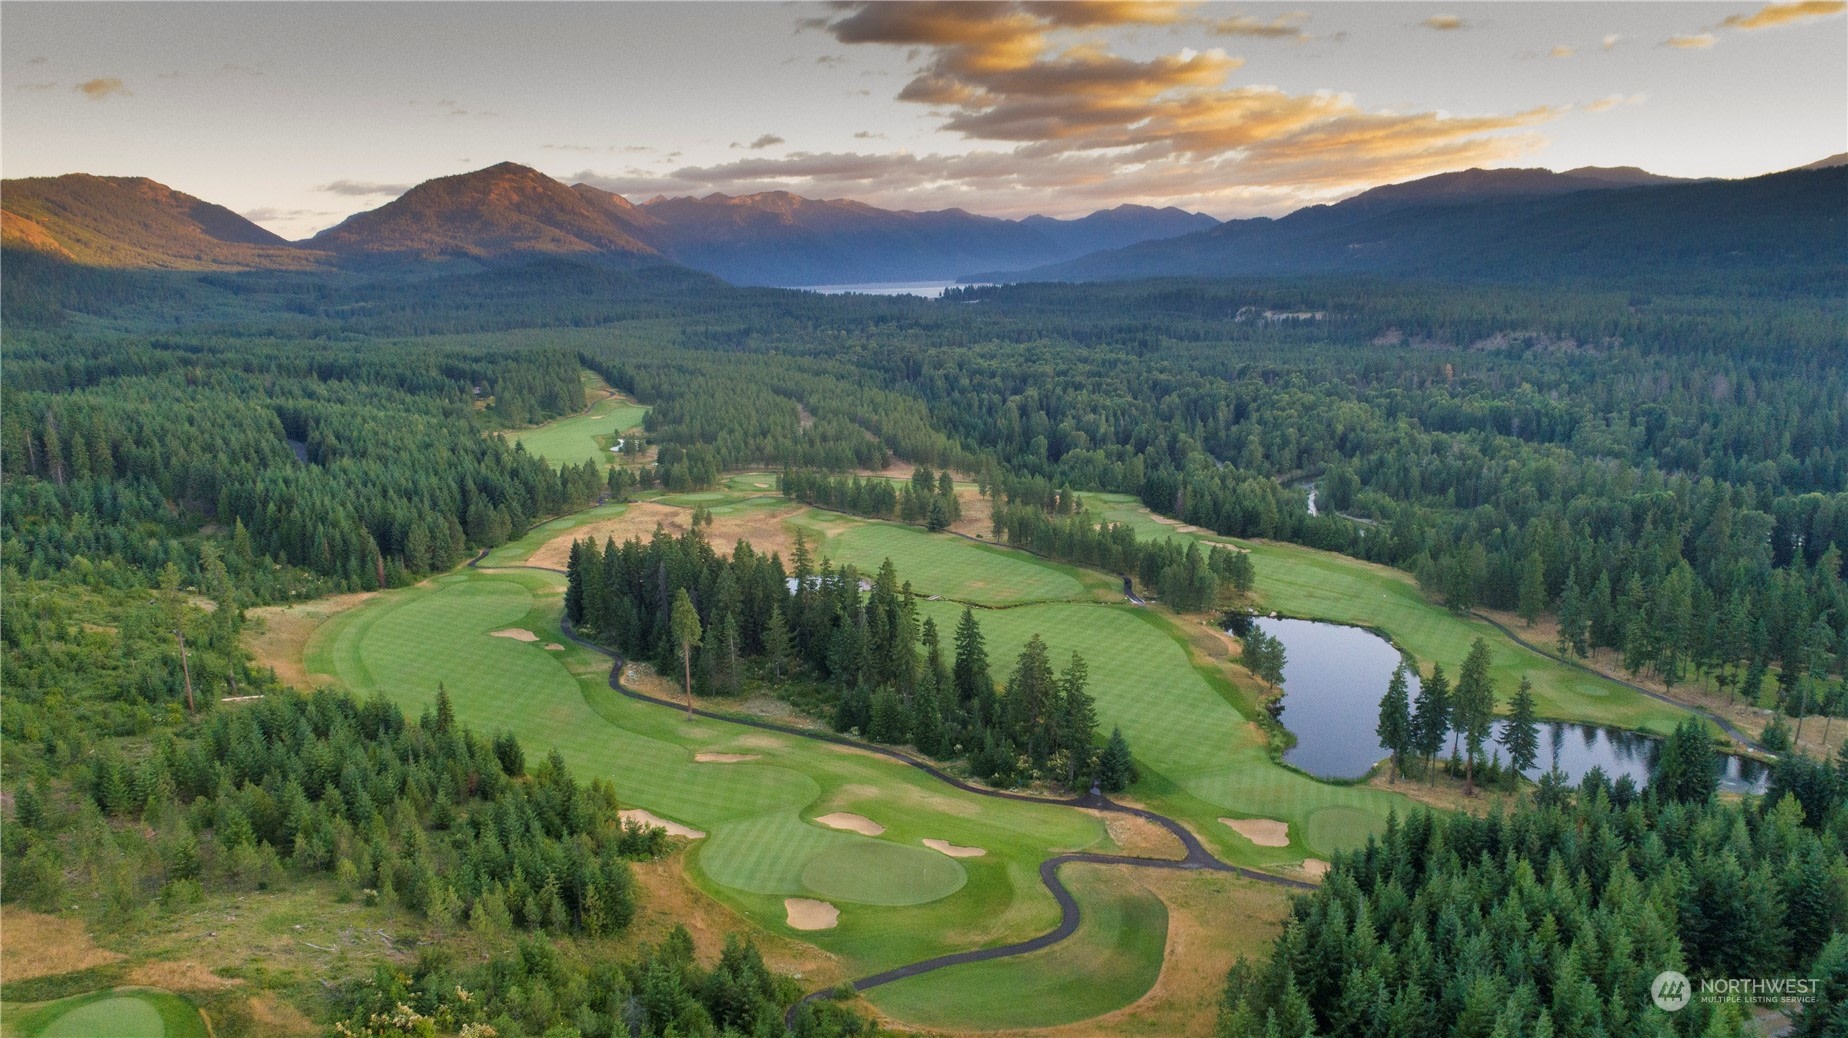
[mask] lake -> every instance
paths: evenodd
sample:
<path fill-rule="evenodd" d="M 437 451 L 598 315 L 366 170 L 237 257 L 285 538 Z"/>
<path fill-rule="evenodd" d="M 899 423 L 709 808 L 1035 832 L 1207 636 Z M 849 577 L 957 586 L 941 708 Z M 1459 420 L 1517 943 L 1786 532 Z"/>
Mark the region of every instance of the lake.
<path fill-rule="evenodd" d="M 1323 778 L 1359 778 L 1388 755 L 1375 734 L 1379 702 L 1402 656 L 1388 641 L 1362 628 L 1298 619 L 1256 618 L 1253 623 L 1286 646 L 1282 723 L 1298 740 L 1283 757 L 1291 765 Z M 1621 729 L 1562 722 L 1541 723 L 1538 765 L 1527 774 L 1534 779 L 1556 763 L 1574 784 L 1596 765 L 1613 781 L 1627 774 L 1640 786 L 1646 784 L 1661 740 Z M 1727 755 L 1720 788 L 1736 792 L 1763 792 L 1769 771 L 1756 761 Z M 1497 722 L 1485 753 L 1494 754 L 1503 722 Z M 1408 670 L 1408 685 L 1414 695 L 1419 687 L 1415 672 Z"/>
<path fill-rule="evenodd" d="M 990 283 L 961 283 L 954 280 L 926 280 L 920 281 L 886 282 L 804 286 L 795 286 L 798 290 L 830 295 L 854 293 L 858 294 L 887 296 L 912 295 L 932 299 L 939 298 L 947 288 L 982 287 Z"/>

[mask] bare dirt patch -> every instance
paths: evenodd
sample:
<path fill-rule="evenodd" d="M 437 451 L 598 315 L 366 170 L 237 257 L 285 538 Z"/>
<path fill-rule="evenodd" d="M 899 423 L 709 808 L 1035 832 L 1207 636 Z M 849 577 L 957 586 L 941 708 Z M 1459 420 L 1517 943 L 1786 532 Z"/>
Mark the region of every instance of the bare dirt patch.
<path fill-rule="evenodd" d="M 855 832 L 867 836 L 878 836 L 885 831 L 884 827 L 863 816 L 847 812 L 834 812 L 820 816 L 814 820 L 824 825 L 839 830 Z"/>
<path fill-rule="evenodd" d="M 265 992 L 252 997 L 247 1004 L 256 1027 L 255 1033 L 267 1036 L 305 1036 L 317 1036 L 325 1033 L 325 1029 L 316 1024 L 297 1008 L 283 1001 L 274 993 Z"/>
<path fill-rule="evenodd" d="M 736 763 L 760 759 L 761 755 L 753 753 L 742 753 L 702 752 L 695 755 L 695 761 L 702 763 L 719 763 L 723 764 Z"/>
<path fill-rule="evenodd" d="M 962 846 L 956 845 L 940 839 L 927 838 L 921 841 L 925 846 L 954 858 L 968 858 L 985 856 L 986 852 L 985 848 Z"/>
<path fill-rule="evenodd" d="M 663 828 L 671 835 L 692 839 L 704 838 L 706 833 L 688 826 L 662 818 L 644 809 L 623 809 L 618 813 L 624 821 L 636 821 L 645 825 Z"/>
<path fill-rule="evenodd" d="M 540 641 L 538 637 L 530 631 L 517 628 L 509 628 L 490 632 L 490 637 L 506 638 L 529 643 Z"/>
<path fill-rule="evenodd" d="M 8 906 L 0 911 L 0 974 L 8 981 L 19 981 L 88 969 L 123 959 L 121 954 L 98 947 L 79 921 Z"/>
<path fill-rule="evenodd" d="M 649 539 L 658 525 L 674 536 L 684 533 L 691 522 L 692 510 L 649 502 L 638 502 L 630 505 L 622 515 L 579 527 L 544 544 L 527 561 L 526 565 L 563 569 L 569 561 L 572 542 L 589 537 L 600 545 L 608 538 L 622 543 L 633 537 Z M 721 554 L 728 554 L 736 541 L 745 540 L 759 553 L 780 553 L 787 561 L 793 553 L 794 535 L 782 521 L 805 507 L 794 503 L 785 508 L 753 510 L 743 515 L 716 515 L 706 533 L 707 539 Z"/>
<path fill-rule="evenodd" d="M 548 651 L 564 651 L 564 645 L 557 643 L 548 643 L 543 647 Z"/>
<path fill-rule="evenodd" d="M 1218 820 L 1259 847 L 1286 847 L 1289 843 L 1288 826 L 1285 822 L 1266 819 L 1238 819 L 1222 817 Z"/>
<path fill-rule="evenodd" d="M 258 664 L 271 667 L 282 682 L 299 689 L 311 689 L 330 677 L 307 673 L 303 662 L 307 643 L 315 630 L 328 619 L 374 597 L 375 591 L 325 597 L 307 602 L 288 605 L 251 608 L 245 611 L 246 619 L 255 621 L 245 625 L 241 640 Z"/>
<path fill-rule="evenodd" d="M 1311 858 L 1302 862 L 1300 868 L 1309 879 L 1319 880 L 1326 876 L 1331 865 L 1325 860 Z"/>
<path fill-rule="evenodd" d="M 1109 837 L 1121 853 L 1129 856 L 1169 860 L 1178 860 L 1186 857 L 1185 850 L 1178 839 L 1163 827 L 1142 817 L 1123 813 L 1088 810 L 1084 812 L 1103 822 Z"/>
<path fill-rule="evenodd" d="M 1177 532 L 1190 534 L 1199 533 L 1203 534 L 1209 532 L 1195 525 L 1182 523 L 1178 520 L 1150 511 L 1149 515 L 1154 521 L 1174 528 Z"/>
<path fill-rule="evenodd" d="M 839 909 L 828 902 L 804 898 L 786 898 L 784 902 L 788 924 L 792 929 L 810 931 L 834 928 L 838 924 Z"/>

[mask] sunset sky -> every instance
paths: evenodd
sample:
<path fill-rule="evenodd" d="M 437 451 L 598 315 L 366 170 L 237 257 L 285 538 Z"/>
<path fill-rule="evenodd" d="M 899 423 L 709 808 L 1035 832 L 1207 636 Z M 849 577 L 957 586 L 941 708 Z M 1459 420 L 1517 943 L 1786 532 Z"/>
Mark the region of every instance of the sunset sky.
<path fill-rule="evenodd" d="M 1225 217 L 1273 214 L 1384 183 L 1469 166 L 1634 165 L 1671 175 L 1736 177 L 1781 170 L 1848 149 L 1848 24 L 1841 1 L 1786 3 L 1381 3 L 1195 4 L 1099 2 L 829 5 L 804 3 L 408 4 L 2 4 L 0 170 L 7 178 L 75 172 L 146 176 L 231 207 L 287 237 L 303 237 L 426 179 L 511 160 L 633 197 L 779 189 L 914 210 L 958 206 L 982 213 L 1075 215 L 1124 202 L 1179 205 Z"/>

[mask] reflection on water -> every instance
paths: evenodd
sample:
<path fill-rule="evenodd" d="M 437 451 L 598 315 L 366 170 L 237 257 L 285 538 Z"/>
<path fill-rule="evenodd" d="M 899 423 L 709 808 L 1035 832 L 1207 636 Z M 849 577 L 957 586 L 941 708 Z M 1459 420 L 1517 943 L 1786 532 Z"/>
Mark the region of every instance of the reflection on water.
<path fill-rule="evenodd" d="M 1402 657 L 1389 642 L 1361 628 L 1303 620 L 1260 618 L 1253 623 L 1284 644 L 1286 652 L 1282 722 L 1298 739 L 1284 760 L 1311 774 L 1329 778 L 1359 778 L 1388 754 L 1376 736 L 1379 701 Z M 1574 784 L 1594 767 L 1601 767 L 1611 782 L 1627 774 L 1640 786 L 1646 783 L 1660 746 L 1659 739 L 1623 730 L 1582 724 L 1551 722 L 1541 724 L 1539 760 L 1528 776 L 1536 778 L 1556 764 Z M 1763 792 L 1768 781 L 1768 768 L 1749 759 L 1725 755 L 1721 789 L 1738 792 Z M 1499 748 L 1498 737 L 1504 722 L 1497 722 L 1485 752 L 1493 755 Z M 1415 673 L 1407 671 L 1413 696 L 1419 687 Z"/>
<path fill-rule="evenodd" d="M 953 280 L 927 280 L 923 281 L 910 281 L 798 286 L 798 290 L 830 295 L 853 293 L 857 294 L 886 296 L 911 295 L 931 299 L 939 298 L 948 288 L 982 287 L 991 283 L 964 283 Z"/>

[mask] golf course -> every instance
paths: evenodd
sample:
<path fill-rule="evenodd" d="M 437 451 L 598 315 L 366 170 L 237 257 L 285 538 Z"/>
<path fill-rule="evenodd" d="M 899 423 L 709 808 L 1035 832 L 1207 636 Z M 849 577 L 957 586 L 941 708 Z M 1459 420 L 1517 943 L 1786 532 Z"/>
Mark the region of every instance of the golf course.
<path fill-rule="evenodd" d="M 198 1010 L 181 998 L 168 992 L 150 988 L 120 988 L 83 994 L 33 1006 L 7 1006 L 1 1034 L 9 1038 L 189 1038 L 206 1038 L 210 1033 Z"/>
<path fill-rule="evenodd" d="M 376 596 L 324 622 L 306 642 L 305 673 L 365 696 L 380 692 L 414 714 L 428 708 L 439 683 L 449 691 L 459 718 L 481 731 L 512 731 L 532 753 L 560 752 L 576 773 L 613 782 L 623 805 L 690 833 L 684 877 L 760 929 L 808 942 L 839 959 L 847 976 L 873 979 L 864 997 L 903 1024 L 951 1029 L 1062 1026 L 1148 1000 L 1162 973 L 1168 909 L 1118 857 L 1189 858 L 1157 865 L 1259 870 L 1278 884 L 1271 898 L 1317 875 L 1329 855 L 1361 844 L 1410 801 L 1370 786 L 1323 782 L 1272 762 L 1266 736 L 1249 715 L 1255 687 L 1195 621 L 1124 601 L 1119 578 L 958 536 L 795 505 L 769 492 L 775 477 L 745 473 L 718 490 L 603 505 L 545 523 L 458 571 Z M 736 538 L 787 555 L 798 533 L 817 555 L 870 572 L 889 558 L 941 630 L 952 629 L 965 606 L 974 608 L 1000 672 L 1036 633 L 1059 662 L 1078 651 L 1087 661 L 1101 729 L 1120 726 L 1134 748 L 1140 778 L 1120 800 L 1176 824 L 1191 847 L 1125 848 L 1099 812 L 1016 794 L 1000 798 L 916 765 L 908 755 L 864 748 L 760 701 L 701 700 L 699 717 L 613 681 L 610 657 L 562 626 L 563 561 L 574 538 L 648 538 L 656 525 L 682 531 L 697 507 L 714 517 L 708 535 L 721 552 Z M 1504 689 L 1529 673 L 1551 714 L 1654 729 L 1673 724 L 1674 712 L 1627 690 L 1556 666 L 1484 626 L 1426 605 L 1397 574 L 1326 554 L 1257 543 L 1260 607 L 1375 627 L 1424 660 L 1454 661 L 1486 630 Z M 1143 536 L 1186 536 L 1126 500 L 1090 501 Z M 1225 918 L 1215 957 L 1269 939 L 1275 923 L 1245 929 Z M 1231 874 L 1226 881 L 1259 889 L 1273 886 Z"/>

